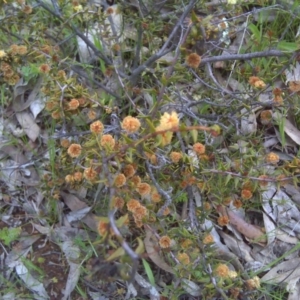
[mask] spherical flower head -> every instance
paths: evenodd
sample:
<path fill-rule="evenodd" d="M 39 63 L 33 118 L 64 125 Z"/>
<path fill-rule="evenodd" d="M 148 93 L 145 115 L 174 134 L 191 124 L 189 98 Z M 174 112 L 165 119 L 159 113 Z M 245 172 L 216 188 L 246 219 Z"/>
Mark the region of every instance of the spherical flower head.
<path fill-rule="evenodd" d="M 189 254 L 183 253 L 179 253 L 177 256 L 177 258 L 181 264 L 185 265 L 189 265 L 190 263 L 190 259 L 188 255 Z"/>
<path fill-rule="evenodd" d="M 225 226 L 229 224 L 229 218 L 226 216 L 222 216 L 218 217 L 217 221 L 220 226 Z"/>
<path fill-rule="evenodd" d="M 241 197 L 243 200 L 247 200 L 251 199 L 253 195 L 251 191 L 247 189 L 243 189 L 241 192 Z"/>
<path fill-rule="evenodd" d="M 49 100 L 51 101 L 47 101 L 45 104 L 45 108 L 47 111 L 51 111 L 57 107 L 57 103 L 53 101 Z"/>
<path fill-rule="evenodd" d="M 17 83 L 20 79 L 19 75 L 17 74 L 15 74 L 7 80 L 7 82 L 9 85 L 13 85 L 17 84 Z"/>
<path fill-rule="evenodd" d="M 78 100 L 79 104 L 81 107 L 85 106 L 86 103 L 87 105 L 87 99 L 84 97 L 80 97 L 76 100 Z"/>
<path fill-rule="evenodd" d="M 141 205 L 136 208 L 135 209 L 133 213 L 134 213 L 134 217 L 139 220 L 142 220 L 148 213 L 148 212 L 147 208 L 144 206 Z"/>
<path fill-rule="evenodd" d="M 15 73 L 14 72 L 12 69 L 8 69 L 8 70 L 4 72 L 4 77 L 7 78 L 12 78 L 10 77 L 14 76 Z"/>
<path fill-rule="evenodd" d="M 254 86 L 255 82 L 259 81 L 261 79 L 259 77 L 255 76 L 250 76 L 248 81 L 251 86 Z"/>
<path fill-rule="evenodd" d="M 93 120 L 96 118 L 97 114 L 94 110 L 90 109 L 88 112 L 87 117 L 88 115 L 88 119 L 92 121 Z"/>
<path fill-rule="evenodd" d="M 298 82 L 299 81 L 290 81 L 289 84 L 289 88 L 291 92 L 299 92 L 300 90 L 300 86 Z"/>
<path fill-rule="evenodd" d="M 113 7 L 108 7 L 106 11 L 107 14 L 110 15 L 114 13 L 115 11 Z"/>
<path fill-rule="evenodd" d="M 100 220 L 98 223 L 97 230 L 98 228 L 98 232 L 101 236 L 105 236 L 108 233 L 109 229 L 109 222 L 107 221 Z"/>
<path fill-rule="evenodd" d="M 6 71 L 11 70 L 11 66 L 9 64 L 5 62 L 1 62 L 0 66 L 0 70 L 4 72 Z"/>
<path fill-rule="evenodd" d="M 51 117 L 56 120 L 60 119 L 61 117 L 61 113 L 58 111 L 54 111 L 51 113 Z"/>
<path fill-rule="evenodd" d="M 78 157 L 81 153 L 82 149 L 81 145 L 77 144 L 71 144 L 68 149 L 67 152 L 69 155 L 70 156 L 73 158 L 74 158 Z"/>
<path fill-rule="evenodd" d="M 57 72 L 57 76 L 61 79 L 66 80 L 67 78 L 67 76 L 64 70 L 60 70 Z"/>
<path fill-rule="evenodd" d="M 68 103 L 68 109 L 71 110 L 76 110 L 79 106 L 79 101 L 76 99 L 71 99 Z"/>
<path fill-rule="evenodd" d="M 238 209 L 242 207 L 243 204 L 241 200 L 237 199 L 236 198 L 233 202 L 234 207 Z"/>
<path fill-rule="evenodd" d="M 136 118 L 131 116 L 128 116 L 124 118 L 121 125 L 124 130 L 128 133 L 130 134 L 134 133 L 138 131 L 141 125 L 140 121 Z"/>
<path fill-rule="evenodd" d="M 158 162 L 157 157 L 155 154 L 151 154 L 149 158 L 152 165 L 157 165 Z"/>
<path fill-rule="evenodd" d="M 61 139 L 60 144 L 63 148 L 68 148 L 70 145 L 70 141 L 67 139 Z"/>
<path fill-rule="evenodd" d="M 136 191 L 143 197 L 149 195 L 151 191 L 151 188 L 149 184 L 145 183 L 141 183 L 137 185 Z"/>
<path fill-rule="evenodd" d="M 183 156 L 181 152 L 176 152 L 174 151 L 170 153 L 170 158 L 173 163 L 177 163 L 181 160 Z"/>
<path fill-rule="evenodd" d="M 7 54 L 4 50 L 0 50 L 0 59 L 5 57 L 6 55 L 7 57 Z"/>
<path fill-rule="evenodd" d="M 141 206 L 140 202 L 137 200 L 135 199 L 131 199 L 127 202 L 127 206 L 126 204 L 128 211 L 129 211 L 134 213 L 135 209 L 136 209 Z"/>
<path fill-rule="evenodd" d="M 131 182 L 133 186 L 137 187 L 139 183 L 140 185 L 141 181 L 141 178 L 137 175 L 133 176 L 130 180 L 130 182 Z"/>
<path fill-rule="evenodd" d="M 9 50 L 10 54 L 14 56 L 14 55 L 18 54 L 18 50 L 19 46 L 15 44 L 13 44 L 11 45 Z"/>
<path fill-rule="evenodd" d="M 90 168 L 85 169 L 83 174 L 85 179 L 88 179 L 86 180 L 92 181 L 96 179 L 97 173 L 92 167 L 88 167 Z"/>
<path fill-rule="evenodd" d="M 122 209 L 124 206 L 125 202 L 123 198 L 119 197 L 114 197 L 112 203 L 113 208 L 120 209 Z"/>
<path fill-rule="evenodd" d="M 151 201 L 154 203 L 159 203 L 161 200 L 161 195 L 156 191 L 155 191 L 151 193 Z"/>
<path fill-rule="evenodd" d="M 198 142 L 193 145 L 193 150 L 197 155 L 201 155 L 205 153 L 205 149 L 206 151 L 205 145 L 204 145 L 201 143 Z"/>
<path fill-rule="evenodd" d="M 80 182 L 82 180 L 83 176 L 84 175 L 80 172 L 78 171 L 74 173 L 73 176 L 75 181 Z"/>
<path fill-rule="evenodd" d="M 228 278 L 229 276 L 230 269 L 224 264 L 220 264 L 216 267 L 215 272 L 215 274 L 220 277 L 223 278 Z"/>
<path fill-rule="evenodd" d="M 201 62 L 201 57 L 196 53 L 193 53 L 189 54 L 186 58 L 186 63 L 189 67 L 194 68 L 198 68 Z"/>
<path fill-rule="evenodd" d="M 278 106 L 283 104 L 283 97 L 281 96 L 275 96 L 273 100 L 275 105 Z"/>
<path fill-rule="evenodd" d="M 276 164 L 279 162 L 279 156 L 276 154 L 272 152 L 271 152 L 267 154 L 265 160 L 266 158 L 266 161 L 267 163 Z"/>
<path fill-rule="evenodd" d="M 92 133 L 99 134 L 103 132 L 104 128 L 104 126 L 101 121 L 97 120 L 99 121 L 96 121 L 90 124 L 90 129 Z"/>
<path fill-rule="evenodd" d="M 45 74 L 49 73 L 51 69 L 49 65 L 47 64 L 42 64 L 41 66 L 40 64 L 39 70 L 40 72 Z"/>
<path fill-rule="evenodd" d="M 20 55 L 25 55 L 28 51 L 27 47 L 24 45 L 20 45 L 17 50 L 17 53 Z"/>
<path fill-rule="evenodd" d="M 182 244 L 180 244 L 183 249 L 187 249 L 193 244 L 192 240 L 188 239 L 185 239 L 185 240 L 180 243 Z"/>
<path fill-rule="evenodd" d="M 127 178 L 128 178 L 132 177 L 135 173 L 135 167 L 134 169 L 133 165 L 129 164 L 127 165 L 123 168 L 123 173 L 126 177 Z"/>
<path fill-rule="evenodd" d="M 263 82 L 265 81 L 259 80 L 255 82 L 253 86 L 256 88 L 257 88 L 261 89 L 266 87 L 266 84 Z"/>
<path fill-rule="evenodd" d="M 115 178 L 114 184 L 116 187 L 120 187 L 124 186 L 126 182 L 126 178 L 124 174 L 118 174 Z"/>
<path fill-rule="evenodd" d="M 270 110 L 265 110 L 261 112 L 260 115 L 260 120 L 263 125 L 267 125 L 271 123 L 272 119 L 272 111 Z"/>
<path fill-rule="evenodd" d="M 169 208 L 170 207 L 166 207 L 163 212 L 163 216 L 166 216 L 170 214 L 171 212 Z"/>
<path fill-rule="evenodd" d="M 177 113 L 174 111 L 170 114 L 166 112 L 161 116 L 160 121 L 160 126 L 158 126 L 156 131 L 161 131 L 170 129 L 175 128 L 177 128 L 179 124 L 179 119 Z"/>
<path fill-rule="evenodd" d="M 205 244 L 205 245 L 214 243 L 214 239 L 212 235 L 210 234 L 209 234 L 205 236 L 203 240 L 203 244 Z"/>
<path fill-rule="evenodd" d="M 257 88 L 263 88 L 267 85 L 258 77 L 256 76 L 251 76 L 249 79 L 249 84 L 254 87 Z"/>
<path fill-rule="evenodd" d="M 68 183 L 73 183 L 74 182 L 74 178 L 73 175 L 69 174 L 65 176 L 65 182 Z"/>
<path fill-rule="evenodd" d="M 282 94 L 282 90 L 280 88 L 276 87 L 277 88 L 274 88 L 272 92 L 274 96 L 281 96 Z"/>
<path fill-rule="evenodd" d="M 101 141 L 100 142 L 101 146 L 106 147 L 114 148 L 115 144 L 115 140 L 112 135 L 108 134 L 106 134 L 101 137 Z"/>
<path fill-rule="evenodd" d="M 230 270 L 228 276 L 230 279 L 234 279 L 237 278 L 238 275 L 237 272 Z"/>
<path fill-rule="evenodd" d="M 253 278 L 246 281 L 246 284 L 249 290 L 252 290 L 260 288 L 260 280 L 258 276 L 257 276 L 253 277 Z"/>
<path fill-rule="evenodd" d="M 32 7 L 28 5 L 25 5 L 22 10 L 25 14 L 31 14 L 32 12 Z"/>
<path fill-rule="evenodd" d="M 205 211 L 209 211 L 213 208 L 212 207 L 210 203 L 206 201 L 206 203 L 205 201 L 203 207 Z"/>
<path fill-rule="evenodd" d="M 171 240 L 169 236 L 162 236 L 159 240 L 159 244 L 161 248 L 166 249 L 166 248 L 170 248 L 171 244 Z"/>
<path fill-rule="evenodd" d="M 156 126 L 156 132 L 160 132 L 158 136 L 160 138 L 159 141 L 161 146 L 163 147 L 171 143 L 172 138 L 173 136 L 173 132 L 169 131 L 165 131 L 166 130 L 165 126 L 161 125 L 160 124 L 157 128 Z M 164 131 L 163 132 L 162 132 L 160 131 Z"/>

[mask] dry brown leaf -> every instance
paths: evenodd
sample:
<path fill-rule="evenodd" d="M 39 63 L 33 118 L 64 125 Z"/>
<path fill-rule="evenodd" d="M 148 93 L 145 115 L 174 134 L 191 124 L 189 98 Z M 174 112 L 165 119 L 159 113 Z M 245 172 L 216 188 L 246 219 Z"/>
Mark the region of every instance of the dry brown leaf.
<path fill-rule="evenodd" d="M 273 283 L 281 283 L 283 282 L 287 283 L 293 280 L 293 279 L 300 278 L 300 267 L 299 269 L 300 263 L 300 258 L 295 258 L 295 259 L 287 261 L 285 261 L 279 264 L 273 268 L 266 274 L 261 278 L 261 280 L 266 282 Z"/>
<path fill-rule="evenodd" d="M 276 237 L 276 229 L 275 225 L 271 219 L 267 214 L 263 213 L 263 217 L 265 229 L 267 234 L 268 245 L 269 245 L 274 242 L 274 241 Z"/>
<path fill-rule="evenodd" d="M 88 207 L 87 204 L 86 204 L 80 200 L 74 195 L 68 193 L 62 192 L 60 193 L 63 198 L 66 205 L 73 211 L 77 211 L 82 209 Z M 96 231 L 97 231 L 97 226 L 96 215 L 92 214 L 93 213 L 89 213 L 84 217 L 82 218 L 82 222 L 84 222 L 87 226 Z"/>
<path fill-rule="evenodd" d="M 157 249 L 159 248 L 158 243 L 156 238 L 150 230 L 151 229 L 145 228 L 146 234 L 144 241 L 145 248 L 149 257 L 157 266 L 165 271 L 173 274 L 175 273 L 172 267 L 167 264 L 162 257 L 162 256 Z"/>
<path fill-rule="evenodd" d="M 42 84 L 43 78 L 41 75 L 37 80 L 33 79 L 28 82 L 24 81 L 24 79 L 20 79 L 20 81 L 15 85 L 14 90 L 13 104 L 13 108 L 15 112 L 21 112 L 28 108 L 31 104 L 34 100 L 35 101 L 37 96 L 40 91 L 41 86 Z M 30 91 L 30 93 L 26 101 L 25 98 L 25 93 L 27 92 Z"/>
<path fill-rule="evenodd" d="M 237 256 L 240 258 L 241 258 L 247 262 L 253 261 L 253 259 L 250 254 L 251 250 L 250 246 L 247 245 L 244 241 L 240 241 L 222 231 L 219 232 L 219 233 L 223 239 L 228 248 Z"/>
<path fill-rule="evenodd" d="M 300 131 L 287 119 L 280 113 L 278 112 L 274 112 L 272 116 L 275 121 L 280 122 L 284 122 L 284 131 L 296 144 L 300 145 Z"/>
<path fill-rule="evenodd" d="M 9 156 L 17 163 L 21 166 L 22 165 L 28 163 L 28 159 L 26 157 L 17 147 L 10 145 L 3 145 L 5 146 L 0 147 L 1 151 L 5 153 Z M 35 169 L 35 168 L 29 166 L 30 167 L 26 168 L 30 173 L 30 177 L 24 176 L 18 176 L 18 180 L 19 179 L 27 185 L 31 186 L 35 186 L 39 184 L 40 183 L 39 178 L 39 176 Z M 15 172 L 15 169 L 12 169 L 12 172 Z"/>
<path fill-rule="evenodd" d="M 246 237 L 252 241 L 252 242 L 262 244 L 266 244 L 267 240 L 267 239 L 264 233 L 260 229 L 253 225 L 248 223 L 239 216 L 233 212 L 227 209 L 223 206 L 219 205 L 218 207 L 217 205 L 217 210 L 220 214 L 224 216 L 228 216 L 231 225 L 235 227 L 236 229 Z"/>
<path fill-rule="evenodd" d="M 38 125 L 36 123 L 33 117 L 30 113 L 26 112 L 18 112 L 20 113 L 16 113 L 16 117 L 21 127 L 22 127 L 26 134 L 29 138 L 31 140 L 34 142 L 39 136 L 40 134 L 40 129 Z"/>

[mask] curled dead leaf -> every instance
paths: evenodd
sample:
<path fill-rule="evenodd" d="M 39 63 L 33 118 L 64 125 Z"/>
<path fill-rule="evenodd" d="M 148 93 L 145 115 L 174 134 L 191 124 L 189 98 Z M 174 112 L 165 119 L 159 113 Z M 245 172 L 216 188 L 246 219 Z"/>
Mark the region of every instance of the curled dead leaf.
<path fill-rule="evenodd" d="M 231 211 L 227 209 L 223 206 L 219 205 L 218 207 L 217 205 L 217 211 L 223 216 L 227 216 L 229 219 L 231 225 L 233 226 L 248 239 L 255 243 L 261 244 L 265 244 L 267 243 L 267 239 L 265 233 L 257 227 L 253 225 L 248 223 L 243 219 L 232 211 Z"/>
<path fill-rule="evenodd" d="M 155 242 L 156 238 L 150 230 L 151 229 L 145 228 L 146 234 L 146 236 L 144 240 L 144 243 L 146 251 L 150 259 L 160 268 L 167 272 L 174 274 L 174 272 L 173 268 L 166 263 L 161 255 L 157 249 L 158 249 L 158 241 Z"/>

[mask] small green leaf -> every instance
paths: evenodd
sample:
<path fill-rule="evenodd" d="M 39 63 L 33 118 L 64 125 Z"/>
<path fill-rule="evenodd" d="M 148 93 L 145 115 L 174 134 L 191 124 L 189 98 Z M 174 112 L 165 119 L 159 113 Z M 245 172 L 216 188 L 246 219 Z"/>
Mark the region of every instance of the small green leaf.
<path fill-rule="evenodd" d="M 0 238 L 6 246 L 9 246 L 11 242 L 15 241 L 19 236 L 21 232 L 21 228 L 20 227 L 14 228 L 8 228 L 6 227 L 0 230 Z"/>
<path fill-rule="evenodd" d="M 154 285 L 155 287 L 155 279 L 151 268 L 147 261 L 144 259 L 142 259 L 143 265 L 145 269 L 145 271 L 149 280 L 149 281 L 153 287 Z"/>
<path fill-rule="evenodd" d="M 190 133 L 192 137 L 193 141 L 193 143 L 196 143 L 198 138 L 198 131 L 196 130 L 191 130 Z"/>
<path fill-rule="evenodd" d="M 257 26 L 253 24 L 250 24 L 248 27 L 254 36 L 257 41 L 260 42 L 261 38 L 261 33 Z"/>
<path fill-rule="evenodd" d="M 225 187 L 227 185 L 232 178 L 232 176 L 231 175 L 227 175 L 225 182 Z"/>
<path fill-rule="evenodd" d="M 290 42 L 282 41 L 278 43 L 278 49 L 284 51 L 295 52 L 293 51 L 299 50 L 299 45 L 297 43 L 293 42 Z"/>
<path fill-rule="evenodd" d="M 145 249 L 143 241 L 139 238 L 137 238 L 138 244 L 137 248 L 135 249 L 135 253 L 137 253 L 139 255 L 144 253 L 145 251 Z"/>
<path fill-rule="evenodd" d="M 125 215 L 121 217 L 117 220 L 115 221 L 117 222 L 115 222 L 118 228 L 124 225 L 124 224 L 128 219 L 128 214 Z"/>
<path fill-rule="evenodd" d="M 125 255 L 125 249 L 124 251 L 123 247 L 120 247 L 110 255 L 106 260 L 108 262 L 112 261 L 124 255 Z"/>

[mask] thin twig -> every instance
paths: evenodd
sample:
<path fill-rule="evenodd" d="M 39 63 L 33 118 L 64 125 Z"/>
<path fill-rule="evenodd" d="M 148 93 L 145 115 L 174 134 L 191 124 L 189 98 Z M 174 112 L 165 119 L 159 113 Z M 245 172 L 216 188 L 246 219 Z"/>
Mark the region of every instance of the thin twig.
<path fill-rule="evenodd" d="M 278 50 L 266 50 L 268 51 L 255 52 L 243 54 L 234 54 L 217 56 L 202 58 L 200 65 L 201 66 L 206 65 L 204 64 L 209 63 L 221 61 L 241 60 L 250 60 L 255 58 L 268 57 L 279 57 L 288 56 L 290 53 L 283 52 Z"/>

